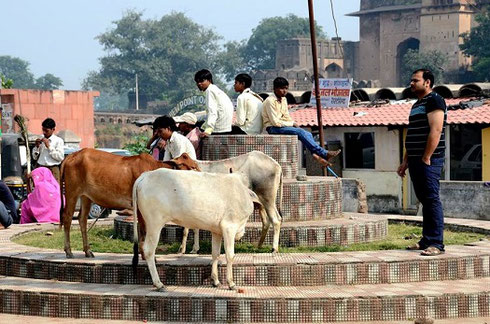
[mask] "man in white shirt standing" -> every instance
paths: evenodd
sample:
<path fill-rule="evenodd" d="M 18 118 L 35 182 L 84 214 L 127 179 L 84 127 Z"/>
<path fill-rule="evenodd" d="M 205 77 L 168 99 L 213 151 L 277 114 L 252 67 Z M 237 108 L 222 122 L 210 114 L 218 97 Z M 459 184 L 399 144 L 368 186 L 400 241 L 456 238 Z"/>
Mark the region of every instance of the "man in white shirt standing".
<path fill-rule="evenodd" d="M 42 130 L 44 137 L 36 139 L 35 146 L 32 151 L 33 155 L 33 159 L 37 161 L 37 167 L 45 167 L 50 169 L 55 179 L 60 183 L 60 165 L 64 158 L 64 141 L 59 137 L 54 134 L 56 124 L 54 120 L 49 117 L 42 122 Z"/>
<path fill-rule="evenodd" d="M 243 73 L 237 75 L 235 78 L 234 90 L 240 94 L 237 99 L 236 117 L 236 121 L 235 125 L 238 126 L 238 133 L 250 135 L 254 135 L 262 133 L 262 105 L 263 99 L 257 94 L 251 91 L 252 78 L 247 74 Z"/>
<path fill-rule="evenodd" d="M 196 153 L 194 147 L 188 138 L 182 135 L 177 132 L 178 129 L 175 122 L 173 118 L 168 116 L 162 116 L 155 119 L 153 126 L 161 138 L 166 141 L 165 152 L 164 156 L 163 161 L 168 161 L 172 159 L 180 157 L 183 153 L 187 153 L 192 160 L 196 160 Z"/>
<path fill-rule="evenodd" d="M 206 106 L 207 118 L 202 127 L 204 131 L 203 136 L 216 135 L 221 135 L 230 134 L 232 129 L 233 107 L 232 102 L 226 93 L 213 84 L 212 73 L 208 70 L 204 69 L 197 72 L 196 73 L 194 78 L 197 86 L 201 91 L 205 92 L 206 100 Z"/>

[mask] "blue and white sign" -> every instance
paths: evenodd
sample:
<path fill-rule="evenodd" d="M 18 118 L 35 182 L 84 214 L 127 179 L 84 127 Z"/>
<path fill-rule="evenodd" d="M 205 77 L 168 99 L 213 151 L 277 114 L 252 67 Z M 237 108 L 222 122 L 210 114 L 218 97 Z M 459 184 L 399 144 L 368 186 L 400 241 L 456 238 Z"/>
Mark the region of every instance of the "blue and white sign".
<path fill-rule="evenodd" d="M 352 79 L 342 78 L 335 78 L 333 79 L 319 79 L 319 91 L 321 102 L 321 106 L 325 108 L 336 107 L 343 107 L 348 108 L 350 99 L 352 84 Z M 312 96 L 311 94 L 310 103 L 311 105 L 316 106 L 316 94 L 315 85 L 313 82 Z"/>

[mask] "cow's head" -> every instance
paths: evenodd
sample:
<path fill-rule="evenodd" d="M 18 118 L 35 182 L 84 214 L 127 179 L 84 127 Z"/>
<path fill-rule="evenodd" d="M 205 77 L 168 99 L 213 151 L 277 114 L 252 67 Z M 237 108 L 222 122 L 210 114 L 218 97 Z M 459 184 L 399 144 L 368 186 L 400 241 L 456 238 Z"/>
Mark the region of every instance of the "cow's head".
<path fill-rule="evenodd" d="M 196 161 L 189 157 L 188 153 L 184 153 L 179 157 L 166 162 L 173 164 L 174 169 L 181 170 L 190 170 L 201 171 Z"/>

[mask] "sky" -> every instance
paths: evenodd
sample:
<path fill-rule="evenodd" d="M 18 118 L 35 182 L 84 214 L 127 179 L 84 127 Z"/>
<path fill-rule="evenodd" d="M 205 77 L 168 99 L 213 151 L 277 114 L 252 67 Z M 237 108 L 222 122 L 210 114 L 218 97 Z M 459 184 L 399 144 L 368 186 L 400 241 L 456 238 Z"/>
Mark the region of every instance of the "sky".
<path fill-rule="evenodd" d="M 206 1 L 186 0 L 52 0 L 45 1 L 33 0 L 20 0 L 16 1 L 0 0 L 1 20 L 2 31 L 0 35 L 0 56 L 7 55 L 20 58 L 30 63 L 30 69 L 36 78 L 49 72 L 62 79 L 64 85 L 63 89 L 72 90 L 79 90 L 81 81 L 86 77 L 88 72 L 99 68 L 98 59 L 106 55 L 95 37 L 114 27 L 113 22 L 119 20 L 127 10 L 143 11 L 145 19 L 157 19 L 174 11 L 184 13 L 195 22 L 208 28 L 212 28 L 227 41 L 248 39 L 252 32 L 262 19 L 277 16 L 285 16 L 290 13 L 303 17 L 308 17 L 308 0 L 250 0 L 242 2 L 234 0 L 210 0 Z M 344 40 L 358 41 L 359 37 L 358 18 L 344 16 L 348 13 L 359 10 L 360 0 L 332 0 L 339 36 Z M 318 24 L 323 27 L 329 37 L 335 37 L 335 30 L 331 13 L 329 0 L 314 0 L 315 18 Z"/>

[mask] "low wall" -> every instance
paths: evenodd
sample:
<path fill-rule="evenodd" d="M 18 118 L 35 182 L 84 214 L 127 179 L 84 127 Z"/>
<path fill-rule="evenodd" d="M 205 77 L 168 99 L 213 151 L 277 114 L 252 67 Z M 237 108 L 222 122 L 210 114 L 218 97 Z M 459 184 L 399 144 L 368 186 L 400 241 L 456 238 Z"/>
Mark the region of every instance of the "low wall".
<path fill-rule="evenodd" d="M 445 217 L 466 218 L 471 219 L 490 220 L 490 183 L 481 181 L 441 181 L 440 186 L 440 195 Z"/>
<path fill-rule="evenodd" d="M 344 212 L 363 213 L 367 213 L 366 188 L 364 183 L 358 179 L 346 178 L 342 178 L 342 191 L 343 189 L 342 198 L 342 211 Z"/>

